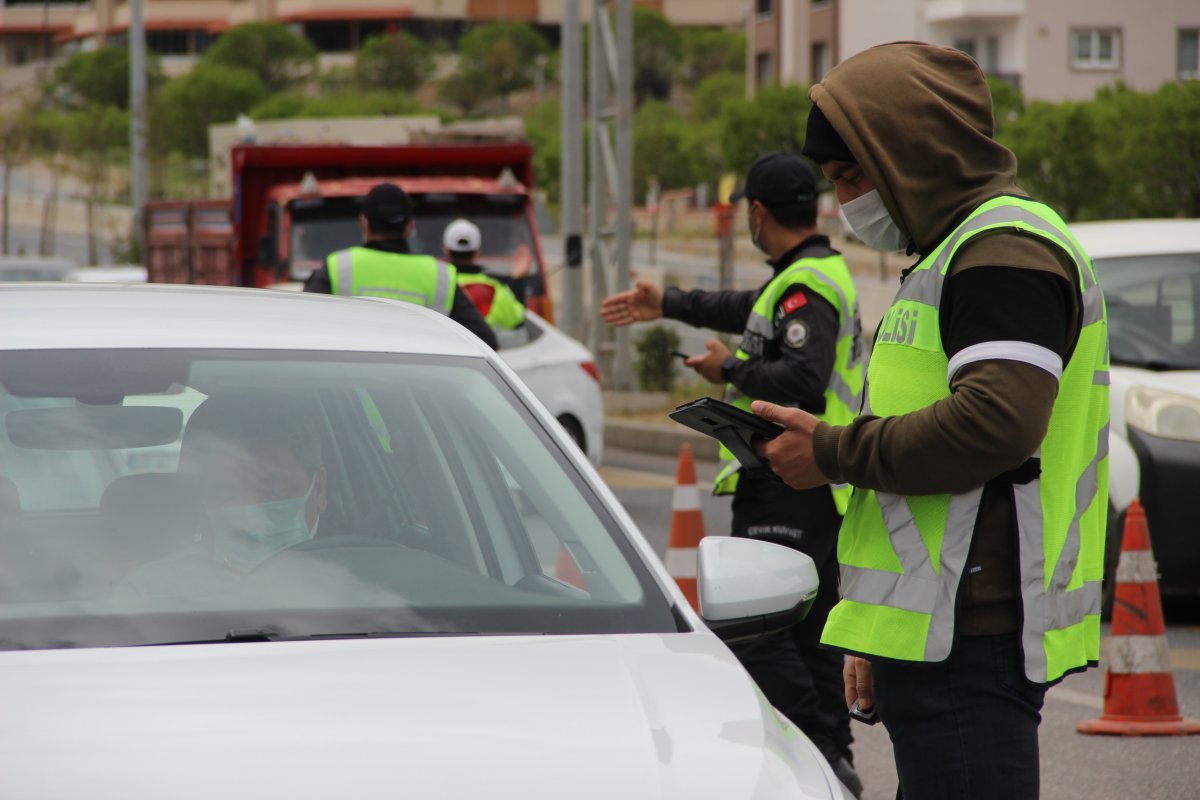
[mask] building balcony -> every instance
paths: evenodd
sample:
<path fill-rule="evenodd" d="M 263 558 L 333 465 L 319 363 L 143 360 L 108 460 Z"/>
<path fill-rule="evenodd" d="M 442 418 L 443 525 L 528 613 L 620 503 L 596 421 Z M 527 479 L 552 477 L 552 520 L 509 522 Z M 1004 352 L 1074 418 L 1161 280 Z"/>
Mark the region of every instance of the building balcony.
<path fill-rule="evenodd" d="M 930 23 L 944 23 L 983 19 L 1009 19 L 1022 17 L 1025 10 L 1025 0 L 926 0 L 923 6 L 924 19 Z"/>

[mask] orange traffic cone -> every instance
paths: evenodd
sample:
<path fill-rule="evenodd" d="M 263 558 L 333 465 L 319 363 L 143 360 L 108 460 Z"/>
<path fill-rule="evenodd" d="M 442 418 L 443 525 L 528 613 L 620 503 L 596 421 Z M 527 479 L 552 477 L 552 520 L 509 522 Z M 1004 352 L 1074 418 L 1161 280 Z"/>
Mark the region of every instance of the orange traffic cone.
<path fill-rule="evenodd" d="M 1136 498 L 1128 509 L 1116 575 L 1116 587 L 1110 636 L 1105 643 L 1105 656 L 1108 663 L 1105 679 L 1103 712 L 1099 718 L 1079 723 L 1076 730 L 1089 734 L 1136 735 L 1184 735 L 1200 733 L 1200 722 L 1181 716 L 1169 662 L 1169 656 L 1157 579 L 1157 566 L 1154 560 L 1144 510 Z"/>
<path fill-rule="evenodd" d="M 697 570 L 697 548 L 705 533 L 692 447 L 686 442 L 681 444 L 678 460 L 666 559 L 667 568 L 695 610 L 699 611 L 696 580 Z"/>
<path fill-rule="evenodd" d="M 587 584 L 577 563 L 567 547 L 560 545 L 556 566 L 556 577 L 560 580 L 583 591 L 587 591 Z"/>

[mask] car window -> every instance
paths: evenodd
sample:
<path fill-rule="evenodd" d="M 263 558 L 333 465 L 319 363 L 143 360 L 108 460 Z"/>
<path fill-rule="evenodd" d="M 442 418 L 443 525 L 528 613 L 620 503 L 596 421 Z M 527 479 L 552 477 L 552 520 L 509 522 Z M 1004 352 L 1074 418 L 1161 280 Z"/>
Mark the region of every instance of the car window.
<path fill-rule="evenodd" d="M 1200 332 L 1197 328 L 1197 318 L 1200 307 L 1200 253 L 1171 255 L 1097 259 L 1095 265 L 1107 305 L 1111 354 L 1115 363 L 1159 369 L 1200 369 Z"/>
<path fill-rule="evenodd" d="M 108 350 L 0 353 L 0 404 L 7 431 L 0 485 L 0 647 L 104 646 L 232 639 L 249 631 L 266 638 L 494 633 L 587 633 L 679 630 L 669 603 L 612 516 L 553 439 L 490 364 L 482 359 L 289 352 Z"/>

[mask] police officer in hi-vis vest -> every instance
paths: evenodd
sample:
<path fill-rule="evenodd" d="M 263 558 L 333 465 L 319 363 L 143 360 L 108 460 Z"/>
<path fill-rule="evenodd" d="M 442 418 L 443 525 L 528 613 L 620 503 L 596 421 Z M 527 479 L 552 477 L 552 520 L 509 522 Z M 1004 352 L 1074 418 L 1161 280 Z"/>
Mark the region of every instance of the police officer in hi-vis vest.
<path fill-rule="evenodd" d="M 855 487 L 838 540 L 842 599 L 829 615 L 821 643 L 847 654 L 846 701 L 875 709 L 891 738 L 902 796 L 908 800 L 1037 798 L 1039 793 L 1038 725 L 1047 686 L 1098 661 L 1104 537 L 1107 513 L 1108 359 L 1105 304 L 1091 264 L 1059 215 L 1021 190 L 1015 155 L 994 139 L 990 89 L 976 61 L 954 49 L 909 42 L 872 47 L 833 67 L 812 90 L 805 149 L 833 184 L 844 216 L 860 239 L 881 250 L 905 249 L 915 257 L 875 335 L 861 415 L 848 425 L 829 424 L 800 410 L 755 403 L 753 411 L 788 427 L 762 449 L 774 471 L 798 489 L 846 481 Z"/>
<path fill-rule="evenodd" d="M 529 268 L 529 260 L 515 260 L 512 278 L 505 279 L 488 273 L 476 261 L 482 249 L 482 237 L 478 226 L 466 219 L 456 219 L 447 226 L 443 234 L 443 248 L 445 256 L 455 268 L 459 285 L 475 305 L 488 323 L 496 330 L 514 330 L 523 325 L 525 314 L 524 304 L 514 289 L 514 285 L 523 290 L 524 278 Z"/>
<path fill-rule="evenodd" d="M 454 267 L 431 256 L 413 253 L 407 243 L 414 226 L 412 201 L 402 189 L 392 183 L 381 183 L 371 189 L 364 200 L 360 221 L 364 243 L 329 255 L 324 266 L 314 271 L 305 284 L 304 291 L 337 295 L 385 297 L 419 304 L 446 314 L 495 349 L 497 343 L 496 335 L 470 300 L 458 286 Z"/>
<path fill-rule="evenodd" d="M 802 158 L 788 152 L 762 155 L 750 168 L 744 188 L 732 196 L 733 202 L 745 198 L 752 242 L 767 255 L 774 274 L 759 290 L 686 291 L 639 282 L 633 290 L 605 298 L 600 313 L 616 326 L 667 317 L 695 326 L 743 335 L 735 354 L 714 338 L 707 341 L 705 354 L 690 357 L 684 363 L 712 383 L 725 385 L 725 400 L 748 410 L 753 398 L 801 408 L 835 424 L 847 424 L 858 410 L 862 385 L 860 326 L 855 288 L 842 257 L 816 229 L 817 191 L 815 175 Z M 791 630 L 732 648 L 774 706 L 796 723 L 815 742 L 849 788 L 860 788 L 851 766 L 850 733 L 843 700 L 841 655 L 817 647 L 827 613 L 837 599 L 835 537 L 850 491 L 843 487 L 794 490 L 760 470 L 746 470 L 724 451 L 714 493 L 732 495 L 732 533 L 791 546 L 813 557 L 820 575 L 821 591 L 806 620 Z"/>

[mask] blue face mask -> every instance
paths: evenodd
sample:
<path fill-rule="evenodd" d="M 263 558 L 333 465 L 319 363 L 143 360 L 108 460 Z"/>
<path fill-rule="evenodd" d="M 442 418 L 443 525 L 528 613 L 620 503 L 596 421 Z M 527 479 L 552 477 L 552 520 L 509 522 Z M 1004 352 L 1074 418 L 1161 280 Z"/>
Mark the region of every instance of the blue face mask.
<path fill-rule="evenodd" d="M 315 473 L 305 496 L 266 503 L 209 509 L 208 516 L 212 529 L 216 558 L 236 572 L 244 574 L 253 570 L 273 555 L 312 538 L 315 528 L 309 529 L 306 515 L 307 503 L 315 485 Z"/>

